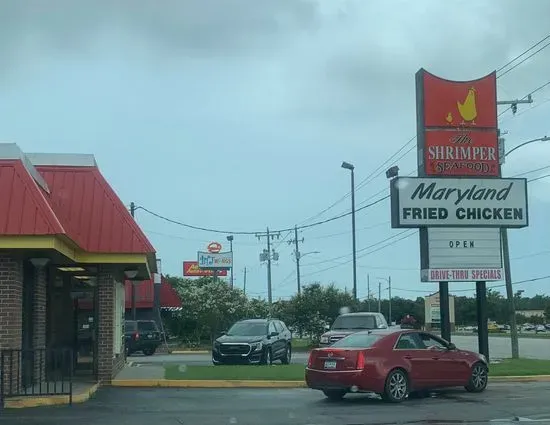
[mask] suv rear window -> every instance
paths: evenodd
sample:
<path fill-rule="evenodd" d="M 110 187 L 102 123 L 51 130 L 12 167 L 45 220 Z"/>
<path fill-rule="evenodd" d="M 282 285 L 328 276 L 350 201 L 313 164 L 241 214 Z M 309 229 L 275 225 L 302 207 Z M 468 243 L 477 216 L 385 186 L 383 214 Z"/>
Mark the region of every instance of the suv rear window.
<path fill-rule="evenodd" d="M 129 332 L 133 332 L 137 331 L 137 323 L 134 321 L 126 321 L 125 324 L 125 331 Z"/>
<path fill-rule="evenodd" d="M 333 343 L 332 347 L 357 348 L 369 348 L 377 341 L 382 337 L 379 335 L 357 334 L 353 334 Z"/>
<path fill-rule="evenodd" d="M 337 317 L 333 324 L 332 329 L 336 330 L 339 329 L 377 329 L 377 323 L 375 315 L 355 315 L 351 316 L 341 316 Z"/>
<path fill-rule="evenodd" d="M 153 321 L 139 321 L 138 323 L 138 327 L 139 331 L 157 331 L 157 327 L 155 322 Z"/>

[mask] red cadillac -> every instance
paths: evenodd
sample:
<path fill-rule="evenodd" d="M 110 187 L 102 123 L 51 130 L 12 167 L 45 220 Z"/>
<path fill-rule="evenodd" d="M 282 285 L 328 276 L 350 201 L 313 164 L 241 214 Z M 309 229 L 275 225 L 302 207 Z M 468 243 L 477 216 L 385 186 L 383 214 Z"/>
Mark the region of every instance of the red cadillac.
<path fill-rule="evenodd" d="M 358 332 L 342 339 L 327 347 L 314 349 L 310 354 L 305 374 L 306 382 L 309 388 L 323 391 L 326 397 L 334 400 L 341 399 L 347 392 L 377 392 L 385 401 L 396 403 L 405 400 L 408 396 L 439 388 L 463 386 L 470 392 L 481 392 L 486 389 L 488 378 L 488 363 L 483 355 L 469 351 L 457 349 L 455 345 L 429 333 L 416 330 L 389 329 Z"/>

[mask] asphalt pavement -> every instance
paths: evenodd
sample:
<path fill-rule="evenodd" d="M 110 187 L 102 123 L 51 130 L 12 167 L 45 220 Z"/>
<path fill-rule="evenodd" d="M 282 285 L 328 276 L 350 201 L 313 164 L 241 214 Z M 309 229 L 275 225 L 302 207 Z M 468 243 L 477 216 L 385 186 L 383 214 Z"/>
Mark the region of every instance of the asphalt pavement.
<path fill-rule="evenodd" d="M 211 354 L 157 354 L 153 356 L 145 356 L 137 354 L 128 358 L 129 360 L 142 365 L 153 364 L 184 363 L 190 365 L 211 365 Z M 550 352 L 549 348 L 550 339 L 542 338 L 521 338 L 519 342 L 520 350 L 520 356 L 526 358 L 550 360 Z M 494 359 L 499 358 L 507 358 L 511 357 L 511 347 L 509 338 L 501 337 L 489 337 L 489 345 L 490 357 Z M 452 341 L 460 348 L 468 350 L 477 351 L 478 346 L 477 335 L 467 336 L 461 335 L 452 337 Z M 307 364 L 308 353 L 302 352 L 294 352 L 292 355 L 292 363 L 303 364 Z"/>
<path fill-rule="evenodd" d="M 539 421 L 550 424 L 550 407 L 548 403 L 550 383 L 494 383 L 489 386 L 486 392 L 479 394 L 470 394 L 461 389 L 440 392 L 423 399 L 412 399 L 400 404 L 385 404 L 376 396 L 361 394 L 348 395 L 341 402 L 330 402 L 318 391 L 303 389 L 248 389 L 167 389 L 155 388 L 139 389 L 106 387 L 99 390 L 94 399 L 86 403 L 70 406 L 7 410 L 0 413 L 0 424 L 53 425 L 75 424 L 84 425 L 149 425 L 153 423 L 171 425 L 220 425 L 231 424 L 254 425 L 287 425 L 410 424 L 414 423 L 445 424 L 455 423 L 495 425 L 509 423 L 516 417 Z"/>

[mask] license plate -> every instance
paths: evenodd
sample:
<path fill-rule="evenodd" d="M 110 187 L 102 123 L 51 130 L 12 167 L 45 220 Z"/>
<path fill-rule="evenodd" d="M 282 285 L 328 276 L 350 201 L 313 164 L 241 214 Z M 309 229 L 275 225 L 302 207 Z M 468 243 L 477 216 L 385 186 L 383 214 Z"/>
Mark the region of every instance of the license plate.
<path fill-rule="evenodd" d="M 148 337 L 150 339 L 153 337 L 152 334 L 149 334 Z"/>
<path fill-rule="evenodd" d="M 325 361 L 324 366 L 325 369 L 335 369 L 337 365 L 337 362 L 332 360 L 328 360 L 330 361 Z"/>

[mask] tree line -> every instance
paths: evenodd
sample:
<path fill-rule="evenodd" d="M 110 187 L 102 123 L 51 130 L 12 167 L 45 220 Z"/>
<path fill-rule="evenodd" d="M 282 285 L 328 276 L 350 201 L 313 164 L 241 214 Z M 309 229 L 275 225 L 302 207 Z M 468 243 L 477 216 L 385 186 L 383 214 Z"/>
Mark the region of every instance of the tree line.
<path fill-rule="evenodd" d="M 176 290 L 182 299 L 183 309 L 177 312 L 163 312 L 167 330 L 183 342 L 191 346 L 207 343 L 229 328 L 236 321 L 247 318 L 257 318 L 276 317 L 285 322 L 297 335 L 319 336 L 324 330 L 325 324 L 331 324 L 342 311 L 378 311 L 379 306 L 388 321 L 398 323 L 408 315 L 414 317 L 419 324 L 424 324 L 424 297 L 419 297 L 414 300 L 398 297 L 391 297 L 391 317 L 389 317 L 389 299 L 354 300 L 351 293 L 329 285 L 314 283 L 304 286 L 300 294 L 296 294 L 287 300 L 279 300 L 272 303 L 271 308 L 265 299 L 247 297 L 242 290 L 230 287 L 225 280 L 206 277 L 195 279 L 167 276 L 168 281 Z M 528 299 L 519 292 L 515 294 L 516 310 L 544 310 L 546 317 L 535 318 L 518 316 L 519 324 L 528 322 L 535 324 L 550 320 L 550 296 L 537 295 Z M 475 297 L 455 296 L 455 322 L 457 326 L 477 325 Z M 508 309 L 506 299 L 499 293 L 493 290 L 488 290 L 487 297 L 488 318 L 502 324 L 507 323 Z"/>

